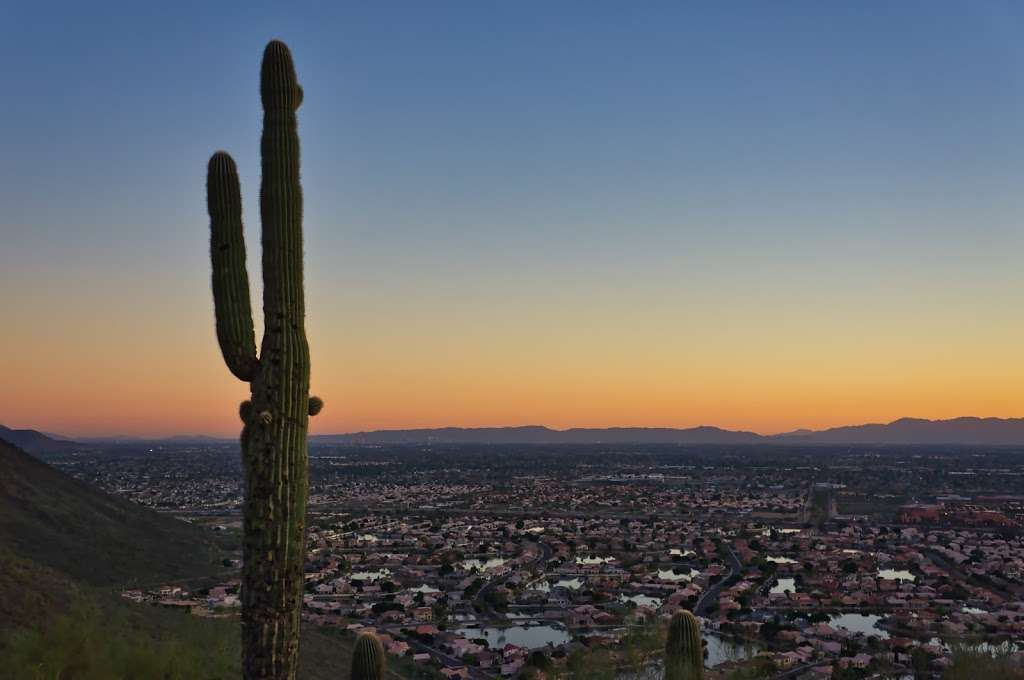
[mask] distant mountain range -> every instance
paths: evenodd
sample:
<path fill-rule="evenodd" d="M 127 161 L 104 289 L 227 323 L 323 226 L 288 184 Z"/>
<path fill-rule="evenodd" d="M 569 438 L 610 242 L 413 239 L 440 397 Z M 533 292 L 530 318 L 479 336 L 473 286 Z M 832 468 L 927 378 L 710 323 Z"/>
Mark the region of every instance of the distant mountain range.
<path fill-rule="evenodd" d="M 839 427 L 818 431 L 803 430 L 774 436 L 776 440 L 822 444 L 954 444 L 977 445 L 1024 445 L 1024 418 L 1011 418 L 1007 419 L 993 418 L 961 417 L 947 420 L 931 420 L 911 418 L 903 418 L 887 424 L 872 424 Z"/>
<path fill-rule="evenodd" d="M 1024 446 L 1024 418 L 990 418 L 962 417 L 946 420 L 904 418 L 885 424 L 869 424 L 839 427 L 817 431 L 804 429 L 773 435 L 763 435 L 747 431 L 734 431 L 708 426 L 681 429 L 631 427 L 554 429 L 543 426 L 460 428 L 456 427 L 388 430 L 310 436 L 310 443 L 379 445 L 390 444 L 663 444 L 850 444 L 957 445 Z M 13 430 L 0 425 L 0 437 L 36 455 L 55 453 L 106 443 L 140 441 L 168 444 L 230 443 L 238 438 L 219 438 L 200 435 L 182 435 L 160 439 L 149 439 L 125 437 L 87 438 L 82 444 L 32 430 Z"/>
<path fill-rule="evenodd" d="M 1024 418 L 1007 419 L 964 417 L 948 420 L 930 420 L 905 418 L 886 424 L 871 424 L 833 428 L 819 431 L 801 430 L 775 435 L 763 435 L 746 431 L 733 431 L 707 426 L 683 429 L 665 428 L 577 428 L 558 430 L 540 426 L 485 428 L 454 428 L 395 430 L 385 430 L 347 434 L 311 436 L 311 442 L 326 444 L 414 444 L 422 443 L 533 444 L 765 444 L 777 443 L 810 444 L 905 444 L 1004 445 L 1024 445 Z"/>
<path fill-rule="evenodd" d="M 479 444 L 702 444 L 758 443 L 766 438 L 752 432 L 732 431 L 706 426 L 685 429 L 616 427 L 610 428 L 577 428 L 557 430 L 542 426 L 522 426 L 518 427 L 462 428 L 451 427 L 432 429 L 387 430 L 346 434 L 310 436 L 310 441 L 318 443 L 355 444 L 474 443 Z"/>

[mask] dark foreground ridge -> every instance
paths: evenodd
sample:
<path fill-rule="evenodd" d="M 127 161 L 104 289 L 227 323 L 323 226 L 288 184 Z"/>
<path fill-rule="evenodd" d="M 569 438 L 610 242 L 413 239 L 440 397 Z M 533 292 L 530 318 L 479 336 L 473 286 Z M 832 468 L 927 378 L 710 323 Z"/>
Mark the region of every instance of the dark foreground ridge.
<path fill-rule="evenodd" d="M 187 578 L 209 573 L 214 569 L 215 549 L 200 528 L 100 491 L 53 468 L 5 441 L 0 441 L 0 550 L 12 558 L 89 586 L 128 586 L 136 583 Z"/>
<path fill-rule="evenodd" d="M 65 452 L 81 446 L 76 442 L 57 438 L 35 430 L 27 429 L 13 429 L 0 425 L 0 439 L 31 453 L 38 454 L 45 454 Z"/>
<path fill-rule="evenodd" d="M 206 578 L 223 570 L 216 558 L 217 550 L 203 529 L 111 495 L 71 477 L 0 438 L 0 658 L 6 662 L 1 677 L 37 677 L 31 673 L 48 672 L 47 677 L 69 677 L 79 670 L 91 677 L 183 677 L 206 680 L 240 677 L 238 619 L 204 619 L 181 612 L 127 602 L 118 594 L 123 587 L 152 588 L 163 584 Z M 328 680 L 350 665 L 352 642 L 314 627 L 304 627 L 300 680 Z M 388 680 L 402 677 L 391 673 Z"/>

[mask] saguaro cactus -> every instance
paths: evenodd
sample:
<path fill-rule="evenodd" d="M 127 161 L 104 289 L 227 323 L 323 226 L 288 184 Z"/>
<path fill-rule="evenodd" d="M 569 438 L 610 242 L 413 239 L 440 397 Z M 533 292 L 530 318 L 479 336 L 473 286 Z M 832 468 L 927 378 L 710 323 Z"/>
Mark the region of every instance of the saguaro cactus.
<path fill-rule="evenodd" d="M 382 644 L 374 634 L 367 632 L 359 634 L 353 650 L 351 667 L 350 680 L 383 680 L 385 665 L 385 654 Z"/>
<path fill-rule="evenodd" d="M 263 107 L 261 213 L 262 220 L 264 333 L 259 357 L 256 352 L 246 269 L 238 173 L 233 159 L 225 152 L 216 152 L 209 161 L 207 179 L 208 208 L 211 224 L 212 283 L 218 341 L 227 366 L 234 376 L 250 384 L 251 398 L 239 408 L 243 426 L 241 441 L 245 481 L 242 593 L 242 638 L 243 674 L 246 679 L 292 680 L 296 677 L 305 549 L 305 519 L 308 490 L 307 437 L 308 417 L 320 411 L 322 401 L 309 397 L 310 363 L 304 324 L 302 217 L 303 196 L 299 180 L 299 145 L 296 112 L 303 99 L 290 52 L 284 43 L 272 40 L 264 51 L 261 73 L 261 94 Z"/>
<path fill-rule="evenodd" d="M 665 680 L 703 680 L 703 648 L 699 623 L 691 611 L 681 610 L 672 616 L 669 626 L 665 649 Z"/>

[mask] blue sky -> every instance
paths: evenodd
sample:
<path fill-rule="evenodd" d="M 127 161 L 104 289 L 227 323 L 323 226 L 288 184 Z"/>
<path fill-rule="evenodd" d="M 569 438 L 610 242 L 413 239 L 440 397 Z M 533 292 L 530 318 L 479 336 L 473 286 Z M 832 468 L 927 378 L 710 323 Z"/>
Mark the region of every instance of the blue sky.
<path fill-rule="evenodd" d="M 267 39 L 282 38 L 292 47 L 307 97 L 301 111 L 311 326 L 325 362 L 393 362 L 374 348 L 383 332 L 398 346 L 397 326 L 433 350 L 408 361 L 427 377 L 482 345 L 542 338 L 537 349 L 509 361 L 555 366 L 572 344 L 586 342 L 601 319 L 648 330 L 613 340 L 589 359 L 605 366 L 661 343 L 687 354 L 687 324 L 718 323 L 726 337 L 756 337 L 768 325 L 782 323 L 754 350 L 762 364 L 788 355 L 787 344 L 812 327 L 849 367 L 886 354 L 880 346 L 863 355 L 848 340 L 855 329 L 874 325 L 898 341 L 956 335 L 956 352 L 935 354 L 935 366 L 964 365 L 948 385 L 984 375 L 976 393 L 990 394 L 993 369 L 963 363 L 966 356 L 1017 343 L 1022 329 L 1005 318 L 1019 299 L 1024 123 L 1024 6 L 1013 2 L 786 3 L 447 3 L 39 3 L 8 3 L 0 12 L 6 96 L 0 109 L 1 284 L 24 294 L 0 304 L 0 312 L 29 326 L 15 339 L 31 355 L 47 322 L 105 348 L 119 345 L 130 326 L 105 325 L 82 310 L 123 309 L 152 333 L 133 349 L 188 363 L 214 358 L 205 248 L 204 166 L 212 150 L 227 149 L 241 165 L 251 259 L 258 244 L 258 58 Z M 553 418 L 514 406 L 451 421 Z M 630 363 L 639 374 L 683 380 L 688 368 Z M 331 376 L 348 395 L 370 387 L 340 367 Z M 335 426 L 392 423 L 373 409 Z M 416 415 L 418 395 L 398 411 L 419 424 L 442 416 Z M 683 414 L 699 409 L 689 394 L 665 399 Z M 839 402 L 817 421 L 846 420 Z M 650 424 L 665 424 L 669 407 L 659 402 Z M 48 349 L 70 364 L 76 345 Z M 909 395 L 890 415 L 915 415 Z M 795 401 L 792 416 L 769 421 L 805 425 Z M 1002 401 L 979 398 L 978 410 L 998 410 Z M 750 414 L 736 424 L 770 427 Z M 188 347 L 176 351 L 168 341 L 184 336 Z M 880 374 L 875 390 L 892 389 Z M 142 382 L 157 378 L 135 367 Z"/>

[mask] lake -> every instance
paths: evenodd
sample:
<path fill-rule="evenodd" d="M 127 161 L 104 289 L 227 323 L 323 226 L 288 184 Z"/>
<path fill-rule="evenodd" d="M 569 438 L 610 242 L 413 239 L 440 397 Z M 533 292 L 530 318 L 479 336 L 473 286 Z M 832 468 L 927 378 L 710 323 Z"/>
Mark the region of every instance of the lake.
<path fill-rule="evenodd" d="M 561 579 L 552 583 L 545 579 L 541 579 L 530 586 L 531 589 L 544 592 L 549 592 L 554 588 L 566 588 L 570 590 L 579 590 L 583 585 L 583 580 L 579 578 L 573 578 L 569 579 Z"/>
<path fill-rule="evenodd" d="M 707 642 L 708 657 L 705 661 L 706 667 L 712 668 L 727 661 L 738 661 L 752 658 L 761 650 L 756 646 L 737 642 L 732 640 L 705 634 L 704 638 Z M 660 661 L 639 674 L 628 672 L 622 672 L 617 676 L 617 680 L 663 680 L 664 665 Z"/>
<path fill-rule="evenodd" d="M 878 577 L 885 579 L 911 582 L 915 582 L 917 577 L 907 570 L 882 569 L 877 572 Z"/>
<path fill-rule="evenodd" d="M 422 583 L 419 587 L 409 589 L 410 592 L 415 592 L 427 594 L 438 593 L 442 591 Z"/>
<path fill-rule="evenodd" d="M 374 581 L 386 578 L 391 575 L 391 571 L 385 567 L 374 571 L 364 571 L 354 572 L 349 575 L 350 580 Z"/>
<path fill-rule="evenodd" d="M 867 636 L 875 636 L 881 639 L 889 639 L 888 632 L 876 626 L 884 618 L 879 615 L 852 613 L 847 613 L 830 616 L 829 625 L 838 628 L 842 628 L 854 633 L 861 633 Z"/>
<path fill-rule="evenodd" d="M 780 594 L 788 592 L 796 592 L 795 582 L 795 578 L 777 578 L 778 583 L 769 590 L 770 594 Z"/>
<path fill-rule="evenodd" d="M 555 582 L 552 587 L 557 588 L 566 588 L 572 590 L 578 590 L 583 587 L 584 581 L 578 578 L 572 578 L 570 579 L 562 579 Z"/>
<path fill-rule="evenodd" d="M 506 561 L 504 558 L 498 557 L 493 557 L 485 560 L 475 559 L 471 559 L 465 560 L 459 564 L 460 568 L 470 571 L 476 570 L 479 571 L 485 571 L 492 568 L 503 565 Z"/>
<path fill-rule="evenodd" d="M 499 649 L 507 644 L 511 644 L 530 649 L 535 649 L 550 644 L 558 646 L 571 640 L 571 636 L 568 631 L 560 626 L 549 624 L 525 625 L 505 627 L 485 627 L 481 628 L 473 627 L 458 628 L 453 632 L 471 639 L 483 638 L 487 640 L 491 649 Z"/>
<path fill-rule="evenodd" d="M 673 569 L 659 569 L 657 573 L 657 578 L 661 580 L 675 582 L 684 581 L 689 582 L 701 574 L 697 569 L 680 569 L 678 572 Z"/>
<path fill-rule="evenodd" d="M 631 602 L 639 606 L 659 607 L 662 602 L 662 598 L 641 594 L 634 595 L 630 596 L 625 594 L 621 594 L 618 599 L 622 602 L 627 603 Z"/>
<path fill-rule="evenodd" d="M 786 535 L 796 534 L 800 533 L 803 529 L 795 528 L 788 528 L 766 527 L 760 530 L 761 535 L 766 537 L 771 535 L 772 530 L 779 534 Z"/>

